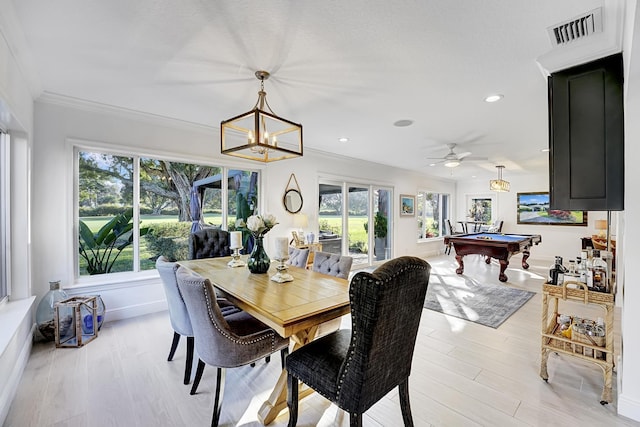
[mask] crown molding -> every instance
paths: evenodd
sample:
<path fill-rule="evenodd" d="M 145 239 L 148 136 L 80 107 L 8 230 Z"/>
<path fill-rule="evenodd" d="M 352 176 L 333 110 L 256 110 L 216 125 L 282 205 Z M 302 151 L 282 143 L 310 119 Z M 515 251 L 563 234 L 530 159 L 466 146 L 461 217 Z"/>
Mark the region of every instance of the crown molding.
<path fill-rule="evenodd" d="M 40 103 L 65 107 L 91 113 L 107 114 L 121 118 L 130 120 L 132 119 L 158 125 L 168 126 L 181 128 L 189 130 L 197 130 L 207 132 L 205 133 L 219 132 L 219 126 L 213 126 L 202 124 L 136 110 L 130 109 L 69 96 L 45 91 L 38 98 L 36 102 Z"/>

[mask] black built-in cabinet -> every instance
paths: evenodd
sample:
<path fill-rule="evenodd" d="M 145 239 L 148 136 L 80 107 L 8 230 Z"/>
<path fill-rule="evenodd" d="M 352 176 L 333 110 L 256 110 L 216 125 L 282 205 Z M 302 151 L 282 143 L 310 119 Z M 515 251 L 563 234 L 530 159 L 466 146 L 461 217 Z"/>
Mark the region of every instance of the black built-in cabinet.
<path fill-rule="evenodd" d="M 549 163 L 550 169 L 550 208 L 564 210 L 583 210 L 600 211 L 624 209 L 624 125 L 623 102 L 623 71 L 622 54 L 616 54 L 598 60 L 553 73 L 548 80 L 550 143 Z"/>

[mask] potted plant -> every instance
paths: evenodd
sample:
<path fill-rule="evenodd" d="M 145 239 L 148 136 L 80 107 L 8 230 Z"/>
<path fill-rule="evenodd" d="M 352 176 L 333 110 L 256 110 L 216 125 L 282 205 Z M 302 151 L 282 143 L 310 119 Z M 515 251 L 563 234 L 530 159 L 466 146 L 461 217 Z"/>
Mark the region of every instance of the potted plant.
<path fill-rule="evenodd" d="M 386 244 L 386 240 L 388 229 L 388 221 L 386 216 L 382 212 L 378 211 L 374 218 L 374 241 L 375 245 L 374 249 L 374 253 L 376 257 L 376 260 L 385 260 Z M 364 230 L 368 232 L 368 222 L 364 222 Z"/>

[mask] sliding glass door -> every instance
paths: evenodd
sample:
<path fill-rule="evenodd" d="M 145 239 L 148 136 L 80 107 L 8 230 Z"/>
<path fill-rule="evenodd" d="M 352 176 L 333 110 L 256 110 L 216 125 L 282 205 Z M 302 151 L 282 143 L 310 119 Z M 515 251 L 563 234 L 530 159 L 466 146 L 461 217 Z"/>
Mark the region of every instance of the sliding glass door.
<path fill-rule="evenodd" d="M 342 182 L 321 181 L 319 185 L 319 241 L 322 245 L 322 250 L 331 253 L 348 255 L 352 257 L 354 266 L 370 265 L 375 261 L 381 261 L 391 258 L 392 226 L 391 217 L 392 207 L 391 203 L 392 197 L 391 189 L 365 184 Z"/>

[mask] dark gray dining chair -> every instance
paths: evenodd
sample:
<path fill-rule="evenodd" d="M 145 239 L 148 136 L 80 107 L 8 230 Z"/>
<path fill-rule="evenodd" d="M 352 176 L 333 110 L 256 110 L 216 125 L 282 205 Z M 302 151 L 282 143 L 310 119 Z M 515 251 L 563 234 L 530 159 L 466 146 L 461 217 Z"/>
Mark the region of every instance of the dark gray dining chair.
<path fill-rule="evenodd" d="M 316 251 L 314 255 L 312 270 L 321 273 L 341 278 L 347 279 L 351 269 L 353 261 L 353 257 L 339 255 L 326 252 Z"/>
<path fill-rule="evenodd" d="M 172 262 L 167 258 L 163 256 L 159 256 L 156 262 L 156 268 L 160 276 L 166 296 L 170 320 L 174 333 L 169 355 L 167 360 L 172 361 L 182 335 L 187 338 L 184 380 L 185 385 L 190 382 L 194 350 L 194 337 L 193 330 L 186 306 L 177 284 L 176 273 L 178 266 L 177 262 Z M 225 299 L 219 299 L 218 302 L 223 315 L 232 314 L 241 311 Z M 198 384 L 194 384 L 191 394 L 194 394 Z"/>
<path fill-rule="evenodd" d="M 189 239 L 189 259 L 196 259 L 220 257 L 232 255 L 231 254 L 229 233 L 225 230 L 218 228 L 206 228 L 190 234 Z"/>
<path fill-rule="evenodd" d="M 351 307 L 352 330 L 342 329 L 314 341 L 291 353 L 286 360 L 288 388 L 289 427 L 297 425 L 299 380 L 350 414 L 350 426 L 361 426 L 363 413 L 395 387 L 399 387 L 400 405 L 405 426 L 413 426 L 410 404 L 408 379 L 410 375 L 414 348 L 430 276 L 431 266 L 420 258 L 404 256 L 386 262 L 372 273 L 358 272 L 351 280 L 349 292 Z"/>
<path fill-rule="evenodd" d="M 309 255 L 309 248 L 301 248 L 289 247 L 288 250 L 289 258 L 286 263 L 293 266 L 302 268 L 306 268 L 307 263 Z"/>
<path fill-rule="evenodd" d="M 462 231 L 458 231 L 453 228 L 450 220 L 446 219 L 447 228 L 448 228 L 446 231 L 448 235 L 455 235 L 466 234 Z M 449 255 L 451 250 L 452 245 L 450 242 L 445 249 L 445 254 Z"/>
<path fill-rule="evenodd" d="M 250 364 L 277 351 L 280 351 L 283 367 L 288 350 L 289 340 L 280 336 L 273 330 L 255 318 L 243 311 L 223 316 L 211 282 L 187 269 L 180 267 L 177 272 L 178 287 L 184 299 L 193 329 L 195 340 L 195 348 L 199 356 L 198 371 L 207 364 L 217 367 L 217 371 L 212 423 L 214 427 L 218 425 L 221 411 L 226 369 Z"/>

